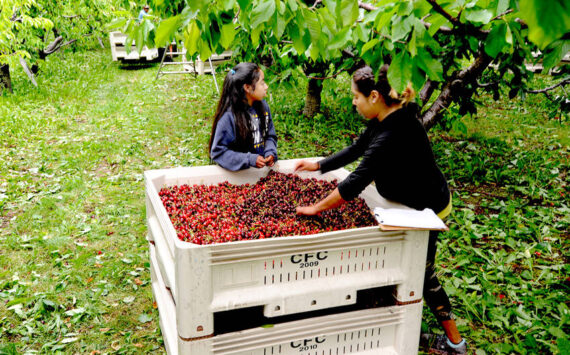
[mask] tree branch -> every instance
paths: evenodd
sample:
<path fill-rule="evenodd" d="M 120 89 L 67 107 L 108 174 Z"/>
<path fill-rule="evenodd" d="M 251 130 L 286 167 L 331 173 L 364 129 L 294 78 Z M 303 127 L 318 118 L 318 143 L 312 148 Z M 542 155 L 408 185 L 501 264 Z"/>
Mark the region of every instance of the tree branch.
<path fill-rule="evenodd" d="M 428 79 L 421 90 L 419 95 L 422 102 L 422 106 L 426 104 L 428 102 L 437 86 L 438 86 L 438 82 L 434 81 Z"/>
<path fill-rule="evenodd" d="M 547 92 L 552 90 L 560 86 L 564 86 L 570 84 L 570 77 L 567 78 L 556 84 L 549 87 L 543 89 L 533 90 L 525 90 L 525 92 L 535 94 L 544 93 L 546 94 Z"/>
<path fill-rule="evenodd" d="M 34 75 L 28 66 L 25 60 L 21 57 L 19 57 L 19 61 L 24 71 L 27 75 L 35 87 L 38 87 L 36 80 Z"/>
<path fill-rule="evenodd" d="M 455 72 L 445 84 L 435 102 L 422 114 L 421 121 L 427 131 L 437 122 L 438 118 L 443 110 L 448 108 L 453 101 L 457 99 L 458 95 L 464 94 L 459 88 L 464 87 L 469 83 L 475 83 L 482 73 L 489 65 L 492 61 L 491 57 L 485 53 L 484 49 L 481 48 L 474 62 L 469 67 L 464 70 Z"/>
<path fill-rule="evenodd" d="M 489 87 L 496 86 L 500 83 L 496 82 L 498 81 L 486 83 L 482 83 L 477 80 L 477 86 L 483 88 Z"/>
<path fill-rule="evenodd" d="M 427 0 L 427 2 L 431 5 L 434 10 L 440 14 L 454 25 L 454 26 L 459 27 L 462 25 L 460 21 L 456 18 L 455 18 L 445 11 L 436 1 L 437 0 Z"/>
<path fill-rule="evenodd" d="M 504 12 L 496 16 L 490 20 L 490 22 L 498 19 L 514 11 L 512 10 L 514 9 L 509 9 Z"/>
<path fill-rule="evenodd" d="M 370 4 L 364 3 L 360 1 L 358 3 L 359 8 L 365 9 L 365 10 L 369 11 L 373 11 L 377 9 L 377 8 Z"/>
<path fill-rule="evenodd" d="M 316 9 L 317 5 L 323 2 L 321 1 L 323 0 L 316 0 L 314 4 L 310 7 L 309 6 L 309 10 L 313 10 Z"/>

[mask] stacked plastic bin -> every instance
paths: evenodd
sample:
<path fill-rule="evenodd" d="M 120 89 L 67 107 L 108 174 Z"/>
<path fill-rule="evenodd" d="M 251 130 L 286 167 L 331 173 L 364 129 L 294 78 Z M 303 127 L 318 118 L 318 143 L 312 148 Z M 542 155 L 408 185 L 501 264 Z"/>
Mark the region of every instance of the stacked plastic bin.
<path fill-rule="evenodd" d="M 251 169 L 231 173 L 215 166 L 145 171 L 147 218 L 153 292 L 158 305 L 161 329 L 168 354 L 218 355 L 321 354 L 417 354 L 421 320 L 423 279 L 427 248 L 427 231 L 381 231 L 377 226 L 310 235 L 206 245 L 197 245 L 179 240 L 158 194 L 162 187 L 186 184 L 215 184 L 225 181 L 235 184 L 253 183 L 267 174 L 267 169 Z M 227 324 L 214 324 L 215 315 L 241 310 L 242 321 L 249 318 L 248 312 L 261 309 L 269 324 L 222 333 L 214 330 Z M 348 306 L 356 304 L 359 292 L 391 286 L 394 299 L 392 305 L 352 310 Z M 370 207 L 396 207 L 380 197 L 370 185 L 361 195 Z M 340 181 L 349 174 L 346 170 L 340 169 L 326 174 L 304 173 L 300 176 Z M 275 169 L 284 173 L 292 172 L 295 160 L 279 161 Z M 232 318 L 231 323 L 240 322 L 240 318 Z"/>

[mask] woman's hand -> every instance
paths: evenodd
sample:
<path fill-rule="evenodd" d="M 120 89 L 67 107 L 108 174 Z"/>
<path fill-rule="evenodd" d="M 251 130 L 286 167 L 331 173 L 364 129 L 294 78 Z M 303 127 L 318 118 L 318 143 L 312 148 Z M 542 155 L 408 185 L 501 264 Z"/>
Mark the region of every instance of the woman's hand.
<path fill-rule="evenodd" d="M 313 206 L 298 206 L 300 207 L 296 207 L 296 213 L 300 215 L 309 215 L 307 216 L 315 215 L 318 213 L 316 208 Z"/>
<path fill-rule="evenodd" d="M 301 160 L 295 164 L 294 172 L 307 171 L 315 171 L 319 169 L 320 165 L 316 162 L 312 162 L 304 160 Z"/>
<path fill-rule="evenodd" d="M 266 160 L 263 156 L 259 155 L 258 155 L 256 159 L 256 167 L 259 168 L 263 168 L 266 164 Z"/>
<path fill-rule="evenodd" d="M 271 155 L 265 158 L 265 164 L 270 167 L 272 167 L 274 165 L 275 161 L 275 157 L 272 155 Z"/>

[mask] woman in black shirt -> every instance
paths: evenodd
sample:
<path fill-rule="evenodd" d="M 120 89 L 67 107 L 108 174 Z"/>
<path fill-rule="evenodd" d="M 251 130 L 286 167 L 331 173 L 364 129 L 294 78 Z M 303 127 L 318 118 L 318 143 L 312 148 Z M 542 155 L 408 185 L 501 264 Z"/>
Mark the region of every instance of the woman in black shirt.
<path fill-rule="evenodd" d="M 443 219 L 451 212 L 451 197 L 446 180 L 436 164 L 426 132 L 417 117 L 419 110 L 418 104 L 408 102 L 415 96 L 410 86 L 399 96 L 390 86 L 387 79 L 388 65 L 381 68 L 377 82 L 371 67 L 365 67 L 356 71 L 353 78 L 351 88 L 354 95 L 353 102 L 360 114 L 369 120 L 366 129 L 352 145 L 329 157 L 317 162 L 301 161 L 295 166 L 295 171 L 314 171 L 319 170 L 323 173 L 340 168 L 362 157 L 360 164 L 332 193 L 314 205 L 297 207 L 297 214 L 314 215 L 328 209 L 334 208 L 357 197 L 373 180 L 378 191 L 384 198 L 401 203 L 415 209 L 429 208 L 436 212 Z M 424 298 L 447 334 L 440 336 L 426 336 L 432 349 L 449 353 L 466 354 L 466 344 L 460 335 L 451 314 L 451 306 L 447 295 L 438 281 L 434 267 L 438 231 L 431 231 L 429 240 L 424 287 Z"/>

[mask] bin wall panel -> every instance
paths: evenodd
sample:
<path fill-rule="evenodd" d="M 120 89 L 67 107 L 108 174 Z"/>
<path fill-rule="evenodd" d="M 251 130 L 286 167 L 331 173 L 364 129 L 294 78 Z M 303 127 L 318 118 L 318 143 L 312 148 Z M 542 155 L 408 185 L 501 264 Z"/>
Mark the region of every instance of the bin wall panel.
<path fill-rule="evenodd" d="M 177 315 L 177 329 L 181 338 L 197 338 L 213 334 L 213 312 L 263 305 L 265 316 L 271 317 L 347 305 L 356 303 L 356 291 L 378 287 L 396 285 L 396 299 L 401 302 L 413 302 L 421 299 L 428 237 L 428 231 L 381 231 L 378 226 L 330 232 L 307 236 L 295 236 L 207 245 L 197 245 L 179 240 L 158 194 L 162 187 L 186 184 L 215 184 L 226 181 L 235 184 L 254 183 L 268 173 L 268 169 L 249 169 L 237 172 L 230 172 L 216 166 L 198 167 L 145 171 L 147 210 L 148 239 L 157 247 L 157 270 L 174 297 Z M 370 207 L 404 207 L 382 199 L 370 185 L 361 195 Z M 346 170 L 341 169 L 325 174 L 303 172 L 300 176 L 341 180 L 349 174 Z M 285 160 L 277 163 L 274 169 L 287 174 L 293 171 L 295 160 Z"/>
<path fill-rule="evenodd" d="M 176 309 L 172 296 L 166 287 L 159 271 L 155 247 L 151 245 L 150 250 L 152 285 L 153 293 L 158 305 L 161 329 L 167 353 L 171 355 L 259 355 L 278 354 L 289 355 L 340 354 L 381 355 L 396 354 L 400 355 L 417 354 L 421 324 L 422 302 L 401 306 L 394 306 L 341 313 L 276 324 L 270 327 L 262 327 L 215 336 L 203 339 L 190 340 L 180 337 L 177 330 Z"/>

